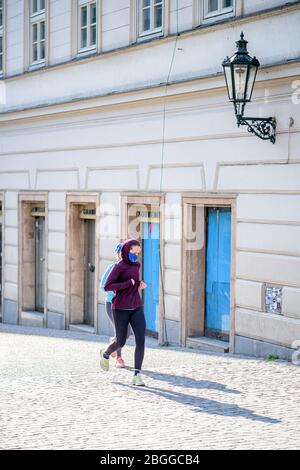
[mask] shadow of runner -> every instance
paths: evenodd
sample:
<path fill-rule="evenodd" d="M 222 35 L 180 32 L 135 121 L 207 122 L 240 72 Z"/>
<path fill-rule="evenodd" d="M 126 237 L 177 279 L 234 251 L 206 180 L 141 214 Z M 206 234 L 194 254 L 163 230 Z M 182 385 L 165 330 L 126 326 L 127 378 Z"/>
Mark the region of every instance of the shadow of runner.
<path fill-rule="evenodd" d="M 149 387 L 137 387 L 118 382 L 113 381 L 113 384 L 132 389 L 133 388 L 140 390 L 143 394 L 148 392 L 163 397 L 163 398 L 175 401 L 181 404 L 192 406 L 194 411 L 223 416 L 238 416 L 256 421 L 259 421 L 270 424 L 277 424 L 281 422 L 280 420 L 262 416 L 256 414 L 251 410 L 243 408 L 238 405 L 224 403 L 202 397 L 197 397 L 179 392 L 159 388 Z"/>
<path fill-rule="evenodd" d="M 142 374 L 151 378 L 173 384 L 177 386 L 199 389 L 211 389 L 223 391 L 229 393 L 236 394 L 240 394 L 240 391 L 228 388 L 227 385 L 220 383 L 207 380 L 196 380 L 190 377 L 182 376 L 160 372 L 151 371 L 143 369 Z M 126 369 L 134 371 L 134 368 L 127 366 L 126 365 Z"/>

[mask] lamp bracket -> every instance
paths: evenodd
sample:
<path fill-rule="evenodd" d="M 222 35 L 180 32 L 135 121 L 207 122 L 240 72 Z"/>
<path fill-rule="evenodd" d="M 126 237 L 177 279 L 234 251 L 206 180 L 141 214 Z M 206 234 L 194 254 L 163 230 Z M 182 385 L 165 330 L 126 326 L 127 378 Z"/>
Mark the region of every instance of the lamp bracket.
<path fill-rule="evenodd" d="M 248 126 L 248 132 L 253 133 L 257 136 L 263 140 L 270 140 L 270 142 L 274 144 L 276 139 L 276 119 L 272 117 L 263 118 L 251 117 L 245 117 L 241 115 L 237 115 L 237 122 L 238 126 L 243 125 Z"/>

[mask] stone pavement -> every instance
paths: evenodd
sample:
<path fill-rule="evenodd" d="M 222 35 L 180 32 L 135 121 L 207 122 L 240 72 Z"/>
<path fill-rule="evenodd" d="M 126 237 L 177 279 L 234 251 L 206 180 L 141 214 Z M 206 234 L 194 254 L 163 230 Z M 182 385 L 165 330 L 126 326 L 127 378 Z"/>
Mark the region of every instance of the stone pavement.
<path fill-rule="evenodd" d="M 99 347 L 107 343 L 109 338 L 80 333 L 11 326 L 0 324 L 0 449 L 202 449 L 279 449 L 300 448 L 300 366 L 280 361 L 271 362 L 239 356 L 214 354 L 176 347 L 158 347 L 155 340 L 148 338 L 144 364 L 144 378 L 148 387 L 138 388 L 131 386 L 132 371 L 116 369 L 112 360 L 109 374 L 99 370 Z M 124 355 L 128 364 L 133 365 L 133 338 L 124 349 Z"/>

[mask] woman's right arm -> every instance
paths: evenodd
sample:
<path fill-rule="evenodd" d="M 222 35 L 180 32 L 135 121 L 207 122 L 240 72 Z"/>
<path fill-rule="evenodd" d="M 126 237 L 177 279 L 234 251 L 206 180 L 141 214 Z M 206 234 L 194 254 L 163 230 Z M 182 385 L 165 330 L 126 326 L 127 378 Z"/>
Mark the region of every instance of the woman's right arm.
<path fill-rule="evenodd" d="M 106 281 L 104 285 L 104 290 L 107 291 L 116 291 L 123 290 L 127 288 L 132 286 L 132 282 L 131 279 L 122 282 L 118 282 L 118 279 L 120 274 L 120 270 L 118 265 L 115 265 L 108 276 Z"/>

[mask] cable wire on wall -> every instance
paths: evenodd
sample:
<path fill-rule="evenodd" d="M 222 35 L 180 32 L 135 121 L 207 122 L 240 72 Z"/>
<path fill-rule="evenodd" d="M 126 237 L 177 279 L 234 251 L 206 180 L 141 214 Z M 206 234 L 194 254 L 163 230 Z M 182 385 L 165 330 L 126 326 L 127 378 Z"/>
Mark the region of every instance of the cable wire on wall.
<path fill-rule="evenodd" d="M 170 77 L 172 71 L 174 60 L 176 53 L 177 46 L 179 34 L 179 28 L 178 19 L 179 15 L 178 4 L 178 0 L 177 1 L 177 32 L 175 41 L 171 60 L 165 85 L 165 89 L 163 103 L 163 112 L 162 135 L 161 160 L 160 171 L 160 183 L 159 190 L 160 196 L 162 196 L 163 178 L 164 163 L 165 151 L 165 136 L 166 114 L 166 100 L 168 88 Z M 162 296 L 163 318 L 164 341 L 168 346 L 168 337 L 166 324 L 165 311 L 165 291 L 163 270 L 162 261 L 162 257 L 160 256 L 160 272 L 161 284 Z"/>

